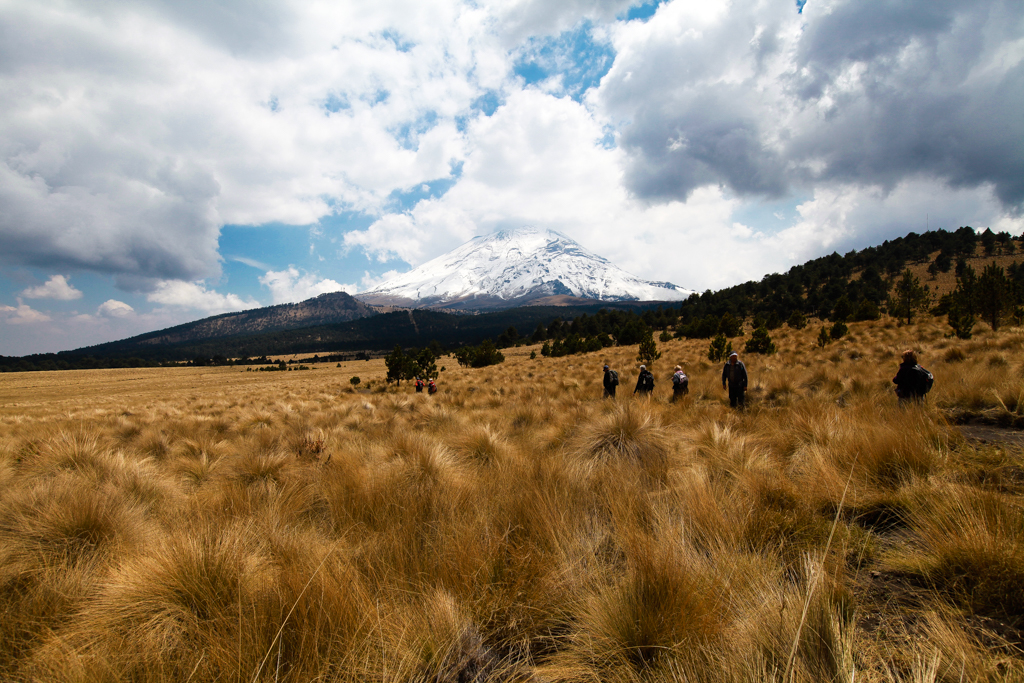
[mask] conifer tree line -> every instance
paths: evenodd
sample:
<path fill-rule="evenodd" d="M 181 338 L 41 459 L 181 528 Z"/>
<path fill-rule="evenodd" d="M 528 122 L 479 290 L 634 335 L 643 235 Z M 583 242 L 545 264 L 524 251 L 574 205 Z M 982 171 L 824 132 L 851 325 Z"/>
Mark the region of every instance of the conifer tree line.
<path fill-rule="evenodd" d="M 1022 247 L 1009 233 L 978 232 L 968 226 L 951 232 L 943 230 L 915 233 L 841 256 L 836 253 L 798 265 L 783 274 L 777 273 L 715 292 L 695 293 L 677 305 L 664 305 L 643 311 L 611 308 L 565 320 L 558 318 L 538 324 L 531 334 L 522 334 L 514 326 L 477 346 L 459 346 L 454 353 L 461 364 L 479 368 L 503 360 L 499 349 L 526 344 L 542 344 L 541 354 L 554 357 L 596 351 L 615 345 L 624 346 L 678 338 L 726 340 L 709 346 L 709 358 L 732 348 L 727 339 L 741 336 L 748 320 L 754 331 L 743 347 L 746 353 L 771 353 L 774 349 L 769 332 L 783 325 L 800 329 L 813 317 L 824 323 L 817 339 L 821 347 L 845 336 L 848 322 L 876 320 L 884 313 L 909 324 L 922 313 L 947 316 L 953 334 L 968 339 L 979 322 L 996 329 L 1010 321 L 1024 325 L 1024 263 L 1001 267 L 993 261 L 976 272 L 966 260 L 978 256 L 1014 255 Z M 139 367 L 163 364 L 164 358 L 98 358 L 61 354 L 36 354 L 23 358 L 0 358 L 0 371 L 53 370 L 104 367 Z M 446 337 L 447 349 L 434 341 L 429 350 L 435 360 L 457 343 L 445 313 L 418 311 L 419 327 Z M 419 349 L 403 349 L 401 357 L 389 354 L 396 369 L 388 375 L 394 381 L 428 375 L 429 363 L 421 363 Z M 956 279 L 956 290 L 935 302 L 932 291 L 907 266 L 925 264 L 930 278 L 952 271 Z M 391 325 L 381 317 L 369 320 L 369 325 Z M 317 337 L 325 336 L 327 328 L 317 328 Z M 388 346 L 398 338 L 391 333 Z"/>
<path fill-rule="evenodd" d="M 822 347 L 846 335 L 848 322 L 878 320 L 884 313 L 909 324 L 922 313 L 948 316 L 955 335 L 968 335 L 976 322 L 983 321 L 996 328 L 1010 318 L 1024 319 L 1024 263 L 1004 269 L 993 262 L 978 276 L 965 260 L 978 254 L 979 245 L 983 256 L 1014 254 L 1020 246 L 1009 233 L 977 232 L 969 226 L 951 232 L 943 230 L 916 233 L 842 256 L 836 253 L 794 267 L 784 274 L 773 274 L 726 289 L 691 295 L 677 307 L 663 306 L 642 312 L 605 309 L 593 315 L 584 314 L 569 321 L 555 320 L 546 325 L 541 322 L 528 338 L 510 327 L 497 341 L 497 347 L 543 343 L 542 355 L 557 356 L 595 351 L 611 346 L 638 344 L 659 329 L 661 342 L 671 338 L 714 339 L 708 354 L 713 361 L 726 357 L 732 348 L 728 339 L 743 335 L 744 322 L 750 320 L 754 331 L 744 347 L 746 353 L 772 353 L 775 349 L 768 332 L 785 324 L 793 328 L 803 328 L 812 317 L 830 324 L 822 326 L 818 342 Z M 957 290 L 935 302 L 927 284 L 914 275 L 908 266 L 927 262 L 930 276 L 956 269 Z"/>

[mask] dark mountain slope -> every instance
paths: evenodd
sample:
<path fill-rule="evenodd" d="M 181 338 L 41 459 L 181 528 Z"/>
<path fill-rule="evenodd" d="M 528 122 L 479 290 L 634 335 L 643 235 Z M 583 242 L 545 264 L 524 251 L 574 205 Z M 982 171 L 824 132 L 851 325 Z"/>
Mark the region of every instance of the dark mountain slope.
<path fill-rule="evenodd" d="M 216 339 L 263 334 L 307 327 L 340 323 L 378 315 L 375 309 L 343 292 L 323 294 L 299 303 L 279 305 L 219 315 L 122 340 L 74 350 L 66 353 L 77 355 L 109 356 L 113 355 L 130 356 L 146 355 L 144 350 L 204 342 Z"/>

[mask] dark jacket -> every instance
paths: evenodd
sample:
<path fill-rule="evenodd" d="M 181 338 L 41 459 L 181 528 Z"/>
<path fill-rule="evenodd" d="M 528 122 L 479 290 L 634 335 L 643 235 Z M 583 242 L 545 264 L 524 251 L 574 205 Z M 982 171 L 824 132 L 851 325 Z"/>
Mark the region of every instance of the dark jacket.
<path fill-rule="evenodd" d="M 900 364 L 898 371 L 893 381 L 896 385 L 896 392 L 898 397 L 902 399 L 919 398 L 925 394 L 924 379 L 925 371 L 917 364 L 905 362 Z"/>
<path fill-rule="evenodd" d="M 722 375 L 722 382 L 724 387 L 729 382 L 730 391 L 746 391 L 748 379 L 745 365 L 739 359 L 735 365 L 735 375 L 734 379 L 737 383 L 735 387 L 730 380 L 730 368 L 731 364 L 727 361 L 725 364 Z"/>
<path fill-rule="evenodd" d="M 611 369 L 604 371 L 603 385 L 605 389 L 609 389 L 616 386 L 613 382 L 612 377 L 612 373 Z"/>
<path fill-rule="evenodd" d="M 681 371 L 673 373 L 673 394 L 679 395 L 688 393 L 688 377 Z M 677 374 L 679 377 L 678 381 L 676 378 Z"/>
<path fill-rule="evenodd" d="M 641 371 L 637 381 L 636 388 L 634 389 L 634 393 L 645 393 L 653 391 L 654 385 L 654 380 L 653 375 L 650 371 L 645 369 L 646 370 Z"/>

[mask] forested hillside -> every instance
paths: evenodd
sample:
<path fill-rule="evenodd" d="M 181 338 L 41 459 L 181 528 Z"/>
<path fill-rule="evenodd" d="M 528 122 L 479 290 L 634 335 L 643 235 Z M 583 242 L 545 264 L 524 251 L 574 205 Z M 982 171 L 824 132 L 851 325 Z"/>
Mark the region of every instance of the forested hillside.
<path fill-rule="evenodd" d="M 1012 235 L 963 227 L 954 232 L 939 230 L 909 235 L 843 255 L 836 253 L 795 266 L 783 274 L 775 274 L 718 291 L 692 295 L 680 304 L 594 304 L 586 306 L 524 307 L 478 315 L 458 315 L 423 309 L 388 313 L 342 323 L 198 339 L 174 337 L 170 330 L 69 352 L 0 359 L 0 371 L 134 366 L 212 358 L 244 358 L 270 355 L 391 350 L 394 346 L 421 347 L 433 342 L 450 349 L 494 338 L 498 347 L 549 341 L 545 352 L 556 356 L 612 346 L 636 344 L 652 330 L 663 330 L 662 342 L 672 329 L 676 338 L 710 338 L 720 333 L 732 338 L 742 332 L 746 324 L 771 330 L 785 324 L 799 328 L 810 318 L 837 323 L 878 319 L 883 314 L 905 317 L 929 310 L 935 314 L 948 314 L 951 305 L 962 308 L 966 317 L 984 319 L 1024 310 L 1024 248 Z M 954 287 L 975 288 L 975 280 L 993 263 L 991 275 L 1005 292 L 995 294 L 1000 300 L 995 313 L 986 312 L 971 292 L 954 301 Z M 911 306 L 901 293 L 910 291 L 918 297 Z M 905 303 L 910 307 L 905 311 L 896 310 Z"/>

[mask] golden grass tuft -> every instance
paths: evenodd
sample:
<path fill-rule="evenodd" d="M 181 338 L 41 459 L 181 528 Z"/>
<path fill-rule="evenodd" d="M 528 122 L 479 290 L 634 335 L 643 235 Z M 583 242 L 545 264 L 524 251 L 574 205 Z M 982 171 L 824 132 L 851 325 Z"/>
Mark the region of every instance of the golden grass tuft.
<path fill-rule="evenodd" d="M 926 317 L 913 325 L 853 322 L 848 337 L 819 350 L 816 327 L 772 330 L 778 353 L 744 357 L 752 380 L 745 410 L 731 410 L 721 384 L 721 365 L 706 361 L 707 340 L 664 341 L 653 398 L 633 397 L 636 349 L 615 347 L 579 356 L 528 359 L 531 348 L 507 349 L 505 364 L 485 369 L 462 368 L 445 358 L 440 394 L 429 397 L 385 382 L 383 361 L 361 361 L 299 373 L 245 373 L 236 368 L 151 369 L 0 375 L 0 493 L 0 679 L 16 681 L 499 681 L 868 681 L 1009 681 L 1024 677 L 1024 545 L 1022 438 L 1011 427 L 1024 427 L 1024 347 L 1019 330 L 977 330 L 971 341 L 951 338 L 944 324 Z M 921 404 L 898 405 L 890 383 L 901 352 L 911 346 L 935 374 L 935 389 Z M 688 369 L 691 394 L 672 404 L 666 369 L 679 362 Z M 616 400 L 601 400 L 601 365 L 619 368 L 624 388 Z"/>
<path fill-rule="evenodd" d="M 634 464 L 658 479 L 663 479 L 667 473 L 669 449 L 665 431 L 657 413 L 642 400 L 617 403 L 610 412 L 583 426 L 569 445 L 571 455 L 582 460 L 591 460 L 600 463 L 616 463 L 623 462 Z"/>
<path fill-rule="evenodd" d="M 976 612 L 993 615 L 1024 627 L 1024 511 L 1000 493 L 960 488 L 948 488 L 941 497 L 931 499 L 911 516 L 910 525 L 914 541 L 909 553 L 889 556 L 887 560 L 891 566 L 912 573 L 951 598 L 955 603 Z"/>

